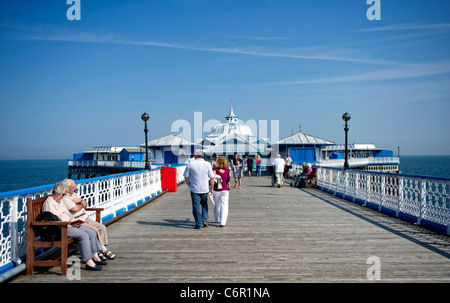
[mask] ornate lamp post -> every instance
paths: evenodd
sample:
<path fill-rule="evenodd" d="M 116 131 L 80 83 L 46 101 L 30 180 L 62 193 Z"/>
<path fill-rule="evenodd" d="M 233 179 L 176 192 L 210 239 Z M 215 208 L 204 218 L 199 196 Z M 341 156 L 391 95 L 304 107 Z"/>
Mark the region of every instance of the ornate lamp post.
<path fill-rule="evenodd" d="M 344 165 L 344 169 L 348 169 L 349 168 L 348 159 L 348 126 L 347 122 L 350 120 L 351 116 L 346 111 L 341 118 L 345 121 L 345 129 L 344 127 L 345 135 L 345 156 Z"/>
<path fill-rule="evenodd" d="M 148 134 L 147 121 L 149 120 L 149 116 L 145 111 L 140 118 L 145 122 L 145 130 L 144 128 L 145 136 L 145 146 L 146 154 L 145 165 L 145 169 L 149 169 L 148 152 Z"/>

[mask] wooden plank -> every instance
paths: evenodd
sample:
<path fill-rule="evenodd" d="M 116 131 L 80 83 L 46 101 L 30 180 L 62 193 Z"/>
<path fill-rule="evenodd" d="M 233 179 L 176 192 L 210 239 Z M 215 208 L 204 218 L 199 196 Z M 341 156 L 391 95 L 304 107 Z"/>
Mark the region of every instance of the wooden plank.
<path fill-rule="evenodd" d="M 229 218 L 226 227 L 222 228 L 214 220 L 212 204 L 209 213 L 210 222 L 207 228 L 195 230 L 189 191 L 186 185 L 179 186 L 177 193 L 168 193 L 137 211 L 108 226 L 109 248 L 119 256 L 98 272 L 81 271 L 81 281 L 86 283 L 102 281 L 123 282 L 210 282 L 368 282 L 367 272 L 371 264 L 367 264 L 368 257 L 375 256 L 380 259 L 381 281 L 402 282 L 450 282 L 450 243 L 449 238 L 377 212 L 312 188 L 300 189 L 288 186 L 273 189 L 269 177 L 244 177 L 242 189 L 231 189 L 230 194 Z M 34 276 L 21 276 L 12 282 L 59 282 L 68 280 L 60 276 L 35 274 Z M 58 272 L 60 268 L 50 269 Z"/>

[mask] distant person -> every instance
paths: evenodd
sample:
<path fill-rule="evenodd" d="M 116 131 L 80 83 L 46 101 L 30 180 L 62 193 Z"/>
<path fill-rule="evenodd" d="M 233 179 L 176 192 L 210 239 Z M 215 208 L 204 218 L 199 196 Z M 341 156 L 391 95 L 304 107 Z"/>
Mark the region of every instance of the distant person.
<path fill-rule="evenodd" d="M 311 166 L 311 164 L 307 163 L 303 163 L 302 166 L 302 172 L 301 176 L 307 180 L 313 178 L 313 170 Z"/>
<path fill-rule="evenodd" d="M 239 187 L 240 190 L 241 188 L 241 182 L 243 171 L 242 172 L 243 164 L 243 160 L 240 158 L 239 158 L 238 154 L 235 154 L 233 159 L 232 162 L 232 167 L 234 178 L 235 183 L 234 187 L 235 189 L 238 185 Z"/>
<path fill-rule="evenodd" d="M 74 180 L 70 179 L 66 179 L 62 182 L 66 185 L 67 190 L 67 194 L 62 200 L 62 201 L 66 207 L 75 218 L 82 216 L 86 214 L 85 208 L 88 206 L 87 202 L 82 199 L 79 194 L 75 192 L 76 186 Z M 116 258 L 116 256 L 113 252 L 104 247 L 108 245 L 108 239 L 106 226 L 98 222 L 93 220 L 89 217 L 87 217 L 86 222 L 81 225 L 91 228 L 95 233 L 102 247 L 98 254 L 101 259 L 105 260 L 107 259 L 112 260 Z"/>
<path fill-rule="evenodd" d="M 229 164 L 225 157 L 221 156 L 216 162 L 217 167 L 213 169 L 214 173 L 220 176 L 222 181 L 221 184 L 221 189 L 215 189 L 213 195 L 215 203 L 214 214 L 216 221 L 219 223 L 221 227 L 225 227 L 227 220 L 228 216 L 229 200 L 230 178 L 230 173 Z"/>
<path fill-rule="evenodd" d="M 192 210 L 195 221 L 195 228 L 199 229 L 203 227 L 207 227 L 208 217 L 208 193 L 213 193 L 214 181 L 214 174 L 210 163 L 204 160 L 202 150 L 196 150 L 194 156 L 195 160 L 189 162 L 183 174 L 185 178 L 186 182 L 190 189 L 192 204 Z"/>
<path fill-rule="evenodd" d="M 308 186 L 307 185 L 314 176 L 314 172 L 309 163 L 302 163 L 302 171 L 299 177 L 298 184 L 298 185 L 300 188 L 304 188 Z"/>
<path fill-rule="evenodd" d="M 218 167 L 217 166 L 217 164 L 216 163 L 219 157 L 219 155 L 216 155 L 214 159 L 211 164 L 212 168 Z"/>
<path fill-rule="evenodd" d="M 261 176 L 261 159 L 260 155 L 257 155 L 256 162 L 256 176 Z"/>
<path fill-rule="evenodd" d="M 251 155 L 249 155 L 249 157 L 247 161 L 247 165 L 249 177 L 251 177 L 251 175 L 253 167 L 253 163 L 254 163 Z"/>
<path fill-rule="evenodd" d="M 290 157 L 289 153 L 288 152 L 287 157 L 285 161 L 286 167 L 285 165 L 284 176 L 285 179 L 289 179 L 289 171 L 291 167 L 292 169 L 292 164 L 293 162 L 291 158 Z"/>
<path fill-rule="evenodd" d="M 277 157 L 272 161 L 273 167 L 274 165 L 275 181 L 278 187 L 280 187 L 284 186 L 283 173 L 284 173 L 285 165 L 285 160 L 281 158 L 281 156 L 279 153 Z"/>
<path fill-rule="evenodd" d="M 101 246 L 93 230 L 87 227 L 76 224 L 68 225 L 67 231 L 68 237 L 74 238 L 77 242 L 81 255 L 82 261 L 86 263 L 85 269 L 96 271 L 103 269 L 101 265 L 105 265 L 108 263 L 100 259 L 97 252 L 101 250 Z M 67 193 L 66 185 L 62 182 L 58 182 L 53 186 L 52 194 L 48 196 L 43 205 L 42 212 L 48 211 L 54 214 L 62 221 L 71 221 L 73 217 L 61 200 Z"/>
<path fill-rule="evenodd" d="M 247 156 L 244 156 L 243 167 L 243 175 L 245 175 L 245 173 L 246 173 L 248 169 L 247 162 Z"/>

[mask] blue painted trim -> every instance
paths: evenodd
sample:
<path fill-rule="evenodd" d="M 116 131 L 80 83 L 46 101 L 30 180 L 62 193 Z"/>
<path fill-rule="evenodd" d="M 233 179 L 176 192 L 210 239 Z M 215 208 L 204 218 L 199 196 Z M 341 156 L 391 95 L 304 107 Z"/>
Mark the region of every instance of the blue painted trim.
<path fill-rule="evenodd" d="M 106 216 L 101 218 L 102 223 L 106 222 L 114 218 L 114 215 L 112 214 L 110 214 Z"/>
<path fill-rule="evenodd" d="M 12 262 L 10 262 L 0 267 L 0 275 L 6 272 L 7 272 L 15 267 L 15 264 Z"/>
<path fill-rule="evenodd" d="M 388 215 L 393 217 L 397 217 L 397 213 L 396 210 L 390 209 L 391 208 L 382 207 L 381 210 L 381 212 Z"/>
<path fill-rule="evenodd" d="M 356 198 L 354 202 L 360 205 L 364 205 L 365 204 L 365 200 L 358 198 Z"/>
<path fill-rule="evenodd" d="M 398 218 L 407 222 L 412 223 L 416 223 L 417 221 L 417 217 L 413 215 L 400 212 L 398 216 Z"/>
<path fill-rule="evenodd" d="M 10 197 L 24 195 L 28 194 L 42 191 L 49 190 L 53 189 L 54 184 L 50 185 L 47 185 L 43 186 L 35 187 L 24 189 L 11 191 L 0 193 L 0 199 Z"/>
<path fill-rule="evenodd" d="M 433 222 L 423 219 L 420 223 L 421 226 L 434 231 L 441 234 L 447 234 L 447 226 Z"/>
<path fill-rule="evenodd" d="M 127 210 L 129 210 L 135 207 L 136 207 L 136 203 L 132 203 L 127 206 Z"/>
<path fill-rule="evenodd" d="M 126 208 L 124 207 L 122 208 L 121 208 L 115 211 L 115 216 L 117 216 L 125 212 L 126 212 Z"/>

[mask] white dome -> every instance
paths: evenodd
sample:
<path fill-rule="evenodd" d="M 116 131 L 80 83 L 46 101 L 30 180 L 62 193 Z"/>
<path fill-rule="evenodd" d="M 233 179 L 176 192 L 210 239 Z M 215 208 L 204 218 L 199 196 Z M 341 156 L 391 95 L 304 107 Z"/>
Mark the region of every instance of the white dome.
<path fill-rule="evenodd" d="M 222 123 L 213 127 L 211 134 L 207 137 L 224 136 L 225 136 L 231 133 L 234 133 L 243 136 L 253 136 L 251 129 L 248 125 L 236 123 Z"/>

